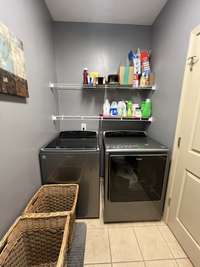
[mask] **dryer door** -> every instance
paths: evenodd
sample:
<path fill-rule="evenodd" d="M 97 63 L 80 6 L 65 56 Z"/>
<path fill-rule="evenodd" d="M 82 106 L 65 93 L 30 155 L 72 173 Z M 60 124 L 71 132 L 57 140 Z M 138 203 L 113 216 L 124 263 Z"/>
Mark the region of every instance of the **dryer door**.
<path fill-rule="evenodd" d="M 138 155 L 111 155 L 109 163 L 109 200 L 112 202 L 124 202 L 147 201 L 157 201 L 161 200 L 162 196 L 166 165 L 167 155 L 158 155 L 154 154 L 150 155 L 146 154 Z"/>

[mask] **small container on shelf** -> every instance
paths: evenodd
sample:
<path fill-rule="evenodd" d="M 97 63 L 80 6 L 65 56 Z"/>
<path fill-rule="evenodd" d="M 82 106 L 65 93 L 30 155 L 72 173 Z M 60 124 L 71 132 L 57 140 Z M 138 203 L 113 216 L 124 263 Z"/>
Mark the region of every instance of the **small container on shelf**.
<path fill-rule="evenodd" d="M 88 85 L 88 69 L 86 68 L 84 68 L 83 75 L 83 85 Z"/>
<path fill-rule="evenodd" d="M 133 66 L 126 65 L 128 66 L 120 66 L 119 71 L 119 81 L 120 85 L 131 85 L 131 86 L 133 85 L 134 71 Z"/>
<path fill-rule="evenodd" d="M 110 103 L 108 99 L 106 99 L 103 105 L 103 116 L 109 116 L 110 114 Z"/>
<path fill-rule="evenodd" d="M 104 83 L 104 77 L 98 77 L 97 80 L 98 85 L 103 85 Z"/>
<path fill-rule="evenodd" d="M 139 75 L 138 74 L 134 74 L 133 87 L 134 88 L 138 88 L 139 86 Z"/>
<path fill-rule="evenodd" d="M 108 84 L 111 85 L 118 85 L 119 83 L 119 75 L 117 74 L 109 74 L 108 77 Z"/>

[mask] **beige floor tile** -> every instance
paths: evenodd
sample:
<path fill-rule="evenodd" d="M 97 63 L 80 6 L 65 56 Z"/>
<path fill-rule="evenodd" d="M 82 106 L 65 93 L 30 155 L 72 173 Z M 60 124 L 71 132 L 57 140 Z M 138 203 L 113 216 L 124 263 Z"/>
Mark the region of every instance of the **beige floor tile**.
<path fill-rule="evenodd" d="M 88 228 L 108 228 L 131 227 L 152 226 L 163 226 L 167 225 L 162 221 L 146 222 L 139 222 L 117 223 L 108 223 L 104 224 L 102 216 L 101 218 L 95 219 L 79 219 L 75 220 L 78 222 L 82 222 L 86 223 Z"/>
<path fill-rule="evenodd" d="M 107 231 L 109 231 L 110 245 L 111 249 L 112 261 L 114 262 L 141 261 L 142 261 L 142 258 L 137 242 L 134 232 L 132 228 L 111 228 Z"/>
<path fill-rule="evenodd" d="M 92 267 L 111 267 L 111 264 L 97 264 L 93 265 L 85 265 L 83 266 Z"/>
<path fill-rule="evenodd" d="M 137 227 L 146 226 L 165 226 L 166 224 L 162 221 L 154 221 L 150 222 L 134 222 L 122 223 L 124 222 L 120 223 L 109 223 L 104 225 L 109 228 L 113 228 L 118 227 L 116 228 L 123 227 L 135 227 L 139 226 Z"/>
<path fill-rule="evenodd" d="M 87 228 L 105 228 L 103 223 L 101 219 L 80 219 L 76 220 L 77 224 L 78 222 L 82 222 L 86 224 L 87 226 Z"/>
<path fill-rule="evenodd" d="M 107 263 L 110 263 L 111 261 L 109 244 L 108 233 L 107 229 L 87 229 L 86 243 L 85 256 L 85 264 Z"/>
<path fill-rule="evenodd" d="M 115 263 L 114 262 L 113 267 L 145 267 L 145 266 L 144 262 L 130 262 L 128 263 Z"/>
<path fill-rule="evenodd" d="M 154 225 L 159 226 L 166 226 L 166 223 L 162 220 L 160 221 L 156 221 L 155 220 Z"/>
<path fill-rule="evenodd" d="M 113 228 L 130 228 L 135 226 L 135 223 L 129 222 L 131 223 L 125 223 L 121 222 L 123 223 L 109 223 L 105 224 L 105 227 L 110 228 L 108 229 Z"/>
<path fill-rule="evenodd" d="M 178 265 L 178 267 L 193 267 L 192 263 L 187 259 L 177 259 L 176 261 Z"/>
<path fill-rule="evenodd" d="M 160 260 L 158 261 L 151 261 L 145 262 L 146 267 L 177 267 L 176 261 L 174 260 Z"/>
<path fill-rule="evenodd" d="M 164 225 L 166 224 L 162 221 L 151 221 L 147 222 L 138 222 L 134 223 L 134 226 L 136 227 L 139 226 L 137 227 L 146 226 L 159 226 Z"/>
<path fill-rule="evenodd" d="M 171 251 L 172 255 L 176 258 L 187 258 L 187 257 L 183 250 L 174 236 L 170 230 L 167 226 L 158 226 L 158 228 L 161 234 L 166 241 Z"/>
<path fill-rule="evenodd" d="M 143 256 L 145 260 L 156 260 L 169 259 L 173 258 L 173 257 L 169 249 L 165 240 L 164 240 L 156 226 L 150 226 L 146 227 L 135 227 L 135 230 L 136 234 Z"/>
<path fill-rule="evenodd" d="M 102 216 L 101 218 L 95 219 L 77 219 L 76 222 L 82 222 L 86 223 L 88 229 L 89 228 L 109 228 L 130 227 L 153 226 L 163 226 L 167 225 L 162 221 L 148 222 L 131 222 L 123 223 L 125 222 L 119 223 L 108 223 L 104 224 Z"/>

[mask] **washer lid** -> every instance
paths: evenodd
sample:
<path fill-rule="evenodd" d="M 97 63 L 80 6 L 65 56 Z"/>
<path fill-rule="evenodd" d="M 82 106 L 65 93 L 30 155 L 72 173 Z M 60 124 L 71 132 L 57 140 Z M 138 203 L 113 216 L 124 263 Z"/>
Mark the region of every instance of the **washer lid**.
<path fill-rule="evenodd" d="M 97 132 L 93 131 L 62 131 L 61 133 L 60 131 L 59 138 L 64 139 L 68 139 L 73 138 L 71 139 L 80 138 L 96 138 L 97 136 Z"/>
<path fill-rule="evenodd" d="M 64 131 L 60 133 L 58 137 L 48 144 L 45 148 L 46 149 L 61 149 L 80 150 L 96 150 L 98 147 L 98 143 L 97 132 L 89 131 Z"/>

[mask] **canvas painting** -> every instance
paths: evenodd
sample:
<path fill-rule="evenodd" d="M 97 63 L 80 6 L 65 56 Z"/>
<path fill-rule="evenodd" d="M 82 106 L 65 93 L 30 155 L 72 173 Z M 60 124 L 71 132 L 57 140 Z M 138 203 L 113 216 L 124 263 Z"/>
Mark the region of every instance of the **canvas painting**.
<path fill-rule="evenodd" d="M 0 24 L 0 93 L 14 95 L 22 97 L 29 97 L 28 89 L 28 85 L 26 76 L 25 65 L 25 59 L 23 45 L 22 41 L 17 38 L 13 33 L 9 31 L 8 27 L 1 23 Z"/>

